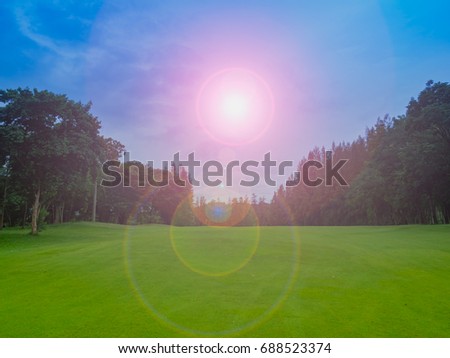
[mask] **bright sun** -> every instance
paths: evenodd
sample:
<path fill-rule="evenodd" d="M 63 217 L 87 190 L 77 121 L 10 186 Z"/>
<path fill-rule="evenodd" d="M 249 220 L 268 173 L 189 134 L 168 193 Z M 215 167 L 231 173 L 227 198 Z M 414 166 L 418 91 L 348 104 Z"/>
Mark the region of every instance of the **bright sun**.
<path fill-rule="evenodd" d="M 249 99 L 246 95 L 238 93 L 230 93 L 232 94 L 225 95 L 222 101 L 221 111 L 223 111 L 226 119 L 233 120 L 245 120 L 246 116 L 248 116 L 250 108 L 250 103 Z"/>
<path fill-rule="evenodd" d="M 228 68 L 215 73 L 206 80 L 200 89 L 197 99 L 197 117 L 202 128 L 215 140 L 221 143 L 231 145 L 239 145 L 251 142 L 260 137 L 267 129 L 272 121 L 274 110 L 274 102 L 271 90 L 266 82 L 257 74 L 249 70 L 241 68 Z"/>

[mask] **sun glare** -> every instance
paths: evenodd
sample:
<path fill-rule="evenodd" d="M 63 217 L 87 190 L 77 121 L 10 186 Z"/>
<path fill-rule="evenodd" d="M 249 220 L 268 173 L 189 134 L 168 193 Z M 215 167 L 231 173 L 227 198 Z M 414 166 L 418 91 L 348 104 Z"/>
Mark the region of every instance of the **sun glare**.
<path fill-rule="evenodd" d="M 267 130 L 273 118 L 274 104 L 272 93 L 267 83 L 257 74 L 246 69 L 238 68 L 228 68 L 220 71 L 209 77 L 201 87 L 197 100 L 197 114 L 200 125 L 213 139 L 224 144 L 239 145 L 251 142 L 257 139 Z"/>
<path fill-rule="evenodd" d="M 248 97 L 242 94 L 236 93 L 230 93 L 232 94 L 225 95 L 223 99 L 221 109 L 225 115 L 226 119 L 233 120 L 237 120 L 241 121 L 246 119 L 245 117 L 249 114 L 250 104 Z"/>

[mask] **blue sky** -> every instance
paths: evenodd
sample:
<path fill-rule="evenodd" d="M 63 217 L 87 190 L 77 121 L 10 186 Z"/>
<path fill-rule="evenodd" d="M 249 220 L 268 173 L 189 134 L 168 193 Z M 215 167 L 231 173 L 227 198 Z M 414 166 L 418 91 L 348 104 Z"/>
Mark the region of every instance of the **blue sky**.
<path fill-rule="evenodd" d="M 215 158 L 262 159 L 264 152 L 271 151 L 277 159 L 299 160 L 315 145 L 329 147 L 333 141 L 351 141 L 373 124 L 379 116 L 403 114 L 411 96 L 416 96 L 428 80 L 449 81 L 450 47 L 450 4 L 445 1 L 309 1 L 293 0 L 229 1 L 8 1 L 0 3 L 0 20 L 3 30 L 0 36 L 0 88 L 30 87 L 64 93 L 76 100 L 93 102 L 93 111 L 103 123 L 102 133 L 122 141 L 131 153 L 132 158 L 144 161 L 170 159 L 174 152 L 198 152 L 201 159 Z M 259 73 L 272 87 L 276 105 L 275 116 L 271 128 L 257 141 L 238 148 L 215 143 L 198 125 L 194 108 L 198 89 L 208 76 L 226 67 L 243 67 Z"/>

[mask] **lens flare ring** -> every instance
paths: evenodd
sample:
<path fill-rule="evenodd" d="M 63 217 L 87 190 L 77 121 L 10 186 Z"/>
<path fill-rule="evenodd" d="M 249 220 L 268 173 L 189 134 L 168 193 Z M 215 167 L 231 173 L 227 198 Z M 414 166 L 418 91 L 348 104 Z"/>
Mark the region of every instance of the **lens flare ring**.
<path fill-rule="evenodd" d="M 179 260 L 189 269 L 194 272 L 201 275 L 215 277 L 226 276 L 237 272 L 246 266 L 251 260 L 257 251 L 260 241 L 260 229 L 259 222 L 253 209 L 249 206 L 245 214 L 246 217 L 251 212 L 255 218 L 254 226 L 251 227 L 255 229 L 255 238 L 251 240 L 250 251 L 243 260 L 230 269 L 223 271 L 216 271 L 211 269 L 210 271 L 198 268 L 186 258 L 181 249 L 177 243 L 177 231 L 183 230 L 183 227 L 179 228 L 174 225 L 170 225 L 170 234 L 171 246 Z M 224 232 L 230 228 L 235 228 L 237 224 L 245 218 L 241 216 L 240 220 L 236 220 L 231 222 L 229 217 L 224 221 L 217 222 L 218 225 L 211 225 L 211 223 L 207 224 L 201 219 L 199 220 L 206 226 L 215 231 Z M 177 220 L 176 216 L 179 209 L 183 207 L 185 203 L 181 202 L 175 212 L 172 224 Z M 184 200 L 187 201 L 192 202 L 189 197 Z M 196 213 L 197 218 L 202 217 Z M 228 236 L 225 232 L 223 235 Z"/>
<path fill-rule="evenodd" d="M 299 267 L 299 253 L 300 253 L 298 228 L 294 226 L 290 226 L 290 240 L 292 245 L 290 269 L 288 276 L 278 295 L 273 301 L 262 313 L 246 322 L 235 327 L 227 329 L 207 330 L 197 329 L 175 321 L 161 311 L 162 308 L 158 308 L 144 292 L 133 268 L 133 258 L 130 247 L 133 239 L 130 234 L 131 229 L 139 227 L 127 225 L 125 231 L 123 246 L 124 267 L 131 287 L 136 298 L 147 310 L 151 316 L 165 326 L 176 331 L 180 334 L 196 337 L 200 337 L 235 336 L 254 329 L 268 320 L 279 309 L 290 293 L 298 275 Z M 282 201 L 282 209 L 287 217 L 291 219 L 291 223 L 294 223 L 293 216 L 288 205 Z M 203 276 L 205 280 L 218 279 L 222 279 L 222 277 Z M 137 205 L 131 216 L 135 216 L 140 205 Z M 187 268 L 193 274 L 198 275 Z M 192 293 L 195 294 L 195 288 Z"/>

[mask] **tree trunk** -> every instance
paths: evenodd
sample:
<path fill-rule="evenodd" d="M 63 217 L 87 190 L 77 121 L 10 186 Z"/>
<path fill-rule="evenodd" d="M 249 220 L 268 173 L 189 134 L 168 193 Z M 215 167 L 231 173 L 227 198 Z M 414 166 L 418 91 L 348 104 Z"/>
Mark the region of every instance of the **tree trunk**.
<path fill-rule="evenodd" d="M 64 221 L 64 213 L 65 203 L 63 202 L 60 207 L 60 223 L 63 223 Z"/>
<path fill-rule="evenodd" d="M 7 182 L 5 178 L 4 190 L 3 195 L 3 200 L 1 212 L 0 217 L 0 230 L 2 230 L 4 225 L 4 221 L 6 205 L 7 191 Z"/>
<path fill-rule="evenodd" d="M 54 224 L 59 224 L 63 222 L 64 204 L 64 202 L 60 202 L 54 206 L 55 215 L 54 216 Z"/>
<path fill-rule="evenodd" d="M 29 202 L 25 201 L 25 206 L 23 218 L 22 223 L 22 229 L 24 229 L 26 224 L 27 215 L 28 207 L 28 203 Z"/>
<path fill-rule="evenodd" d="M 94 188 L 93 199 L 92 216 L 92 222 L 95 222 L 96 220 L 96 214 L 97 196 L 97 181 L 95 177 Z"/>
<path fill-rule="evenodd" d="M 37 235 L 38 233 L 38 219 L 40 208 L 40 187 L 39 185 L 37 191 L 35 194 L 35 200 L 33 204 L 32 211 L 32 220 L 31 224 L 32 228 L 31 234 L 33 235 Z"/>

